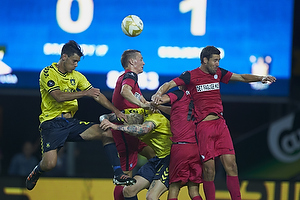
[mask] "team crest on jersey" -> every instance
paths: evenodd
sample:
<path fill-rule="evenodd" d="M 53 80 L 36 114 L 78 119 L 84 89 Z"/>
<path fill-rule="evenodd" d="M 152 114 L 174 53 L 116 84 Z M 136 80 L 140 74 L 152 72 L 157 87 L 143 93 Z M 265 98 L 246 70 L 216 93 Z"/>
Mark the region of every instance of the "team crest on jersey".
<path fill-rule="evenodd" d="M 220 86 L 219 88 L 219 84 L 218 82 L 216 83 L 212 83 L 208 84 L 198 85 L 196 87 L 197 92 L 202 92 L 215 90 L 219 90 Z"/>
<path fill-rule="evenodd" d="M 49 87 L 53 87 L 55 84 L 56 83 L 52 80 L 49 80 L 47 83 L 48 88 Z"/>
<path fill-rule="evenodd" d="M 218 79 L 218 75 L 216 73 L 214 76 L 214 79 Z"/>
<path fill-rule="evenodd" d="M 70 81 L 71 85 L 75 85 L 75 79 L 70 79 Z"/>

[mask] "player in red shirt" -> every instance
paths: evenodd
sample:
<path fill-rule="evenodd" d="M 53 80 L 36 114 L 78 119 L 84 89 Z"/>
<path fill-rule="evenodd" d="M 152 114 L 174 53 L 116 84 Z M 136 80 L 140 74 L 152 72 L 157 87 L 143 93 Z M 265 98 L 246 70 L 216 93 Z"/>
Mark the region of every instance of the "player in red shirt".
<path fill-rule="evenodd" d="M 276 81 L 276 78 L 272 76 L 260 76 L 249 74 L 235 74 L 219 67 L 220 56 L 220 52 L 215 46 L 206 46 L 200 54 L 201 66 L 191 71 L 186 71 L 178 77 L 162 85 L 156 93 L 152 96 L 152 100 L 158 104 L 161 100 L 161 96 L 174 86 L 185 85 L 188 91 L 190 91 L 195 107 L 196 120 L 197 124 L 196 130 L 196 134 L 198 141 L 198 147 L 203 163 L 203 183 L 205 195 L 207 200 L 215 200 L 215 187 L 214 183 L 215 173 L 215 163 L 214 158 L 219 156 L 227 175 L 227 187 L 230 193 L 232 200 L 241 200 L 239 181 L 238 178 L 238 171 L 236 161 L 235 153 L 231 137 L 227 126 L 223 116 L 223 109 L 220 91 L 220 82 L 227 83 L 230 81 L 253 82 L 272 83 Z"/>
<path fill-rule="evenodd" d="M 144 64 L 143 58 L 140 51 L 131 49 L 123 52 L 121 59 L 121 63 L 125 71 L 117 80 L 112 99 L 114 106 L 120 110 L 123 110 L 129 108 L 149 108 L 149 102 L 146 101 L 141 92 L 138 83 L 138 74 L 142 73 Z M 136 137 L 130 135 L 124 132 L 116 130 L 112 130 L 113 135 L 120 158 L 122 170 L 132 178 L 132 171 L 137 163 L 138 157 L 138 153 L 144 156 L 149 159 L 155 156 L 153 149 L 142 142 Z M 116 186 L 114 193 L 115 200 L 120 200 L 123 198 L 117 195 L 123 190 L 123 186 Z"/>
<path fill-rule="evenodd" d="M 170 182 L 168 197 L 169 200 L 177 200 L 180 189 L 183 185 L 187 185 L 190 198 L 193 200 L 202 200 L 202 199 L 199 193 L 199 185 L 202 181 L 202 168 L 200 159 L 200 155 L 197 150 L 197 143 L 195 135 L 196 126 L 194 120 L 194 106 L 190 96 L 189 91 L 176 90 L 174 91 L 162 96 L 161 104 L 170 103 L 171 105 L 171 110 L 169 110 L 165 107 L 158 106 L 158 108 L 170 115 L 170 121 L 171 131 L 173 136 L 170 139 L 172 140 L 173 144 L 171 148 L 169 170 L 169 184 Z M 184 87 L 179 86 L 181 90 Z"/>

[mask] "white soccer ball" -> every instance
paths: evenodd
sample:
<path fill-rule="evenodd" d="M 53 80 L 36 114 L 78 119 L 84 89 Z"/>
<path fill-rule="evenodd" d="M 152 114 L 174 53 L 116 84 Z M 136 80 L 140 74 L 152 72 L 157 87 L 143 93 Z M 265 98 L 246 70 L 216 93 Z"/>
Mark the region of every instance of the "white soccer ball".
<path fill-rule="evenodd" d="M 127 36 L 134 37 L 140 35 L 143 30 L 143 22 L 138 16 L 134 15 L 130 15 L 126 17 L 125 17 L 122 22 L 121 25 L 122 30 Z"/>

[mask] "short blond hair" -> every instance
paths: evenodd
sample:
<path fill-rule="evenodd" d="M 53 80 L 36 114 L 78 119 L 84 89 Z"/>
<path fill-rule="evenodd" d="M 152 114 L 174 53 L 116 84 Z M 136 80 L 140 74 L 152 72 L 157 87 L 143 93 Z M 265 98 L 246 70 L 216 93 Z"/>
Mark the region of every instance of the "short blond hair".
<path fill-rule="evenodd" d="M 131 114 L 126 114 L 127 119 L 127 123 L 125 123 L 129 125 L 134 124 L 142 124 L 144 120 L 144 116 L 140 114 L 136 113 L 129 113 Z"/>

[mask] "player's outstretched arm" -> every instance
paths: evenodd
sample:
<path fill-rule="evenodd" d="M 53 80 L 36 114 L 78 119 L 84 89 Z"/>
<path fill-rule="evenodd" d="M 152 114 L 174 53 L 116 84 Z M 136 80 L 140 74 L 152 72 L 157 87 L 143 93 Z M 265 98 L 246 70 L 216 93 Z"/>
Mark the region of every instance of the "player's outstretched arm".
<path fill-rule="evenodd" d="M 113 123 L 118 123 L 122 124 L 125 122 L 123 121 L 117 117 L 115 113 L 108 113 L 110 114 L 105 114 L 100 116 L 99 119 L 100 123 L 105 119 L 106 119 Z"/>
<path fill-rule="evenodd" d="M 169 115 L 170 115 L 171 111 L 171 106 L 159 105 L 162 104 L 170 103 L 170 101 L 171 101 L 169 96 L 165 94 L 164 94 L 161 99 L 160 104 L 158 105 L 153 102 L 151 102 L 151 104 L 150 111 L 152 107 L 152 110 L 157 110 L 157 109 Z"/>
<path fill-rule="evenodd" d="M 114 130 L 120 130 L 129 134 L 130 135 L 138 137 L 146 134 L 153 130 L 155 127 L 154 123 L 152 122 L 145 122 L 142 124 L 123 125 L 117 125 L 110 122 L 106 119 L 105 119 L 101 122 L 100 127 L 104 130 L 111 128 Z"/>
<path fill-rule="evenodd" d="M 126 121 L 127 121 L 126 118 L 125 114 L 123 113 L 114 106 L 101 92 L 98 96 L 94 97 L 95 101 L 96 101 L 103 106 L 108 109 L 115 113 L 117 117 Z"/>
<path fill-rule="evenodd" d="M 239 81 L 248 83 L 251 82 L 257 82 L 268 83 L 272 83 L 276 81 L 276 78 L 273 76 L 269 75 L 265 76 L 261 76 L 249 74 L 237 74 L 233 73 L 232 78 L 231 76 L 230 81 Z"/>
<path fill-rule="evenodd" d="M 132 103 L 142 108 L 149 109 L 149 104 L 145 102 L 147 101 L 145 99 L 141 99 L 145 101 L 144 102 L 140 100 L 136 97 L 134 95 L 132 92 L 132 87 L 130 85 L 124 84 L 122 87 L 120 94 L 128 101 L 131 103 Z"/>
<path fill-rule="evenodd" d="M 169 115 L 171 114 L 171 106 L 159 105 L 156 107 L 161 111 Z"/>
<path fill-rule="evenodd" d="M 100 94 L 100 90 L 97 88 L 92 88 L 88 90 L 86 90 L 75 92 L 64 92 L 58 89 L 57 90 L 53 90 L 50 94 L 57 102 L 72 101 L 70 100 L 78 99 L 84 97 L 96 97 Z"/>
<path fill-rule="evenodd" d="M 170 81 L 165 83 L 161 86 L 160 87 L 156 93 L 151 97 L 151 100 L 156 104 L 161 104 L 162 99 L 162 95 L 164 94 L 171 89 L 177 86 L 177 84 L 172 80 Z"/>

